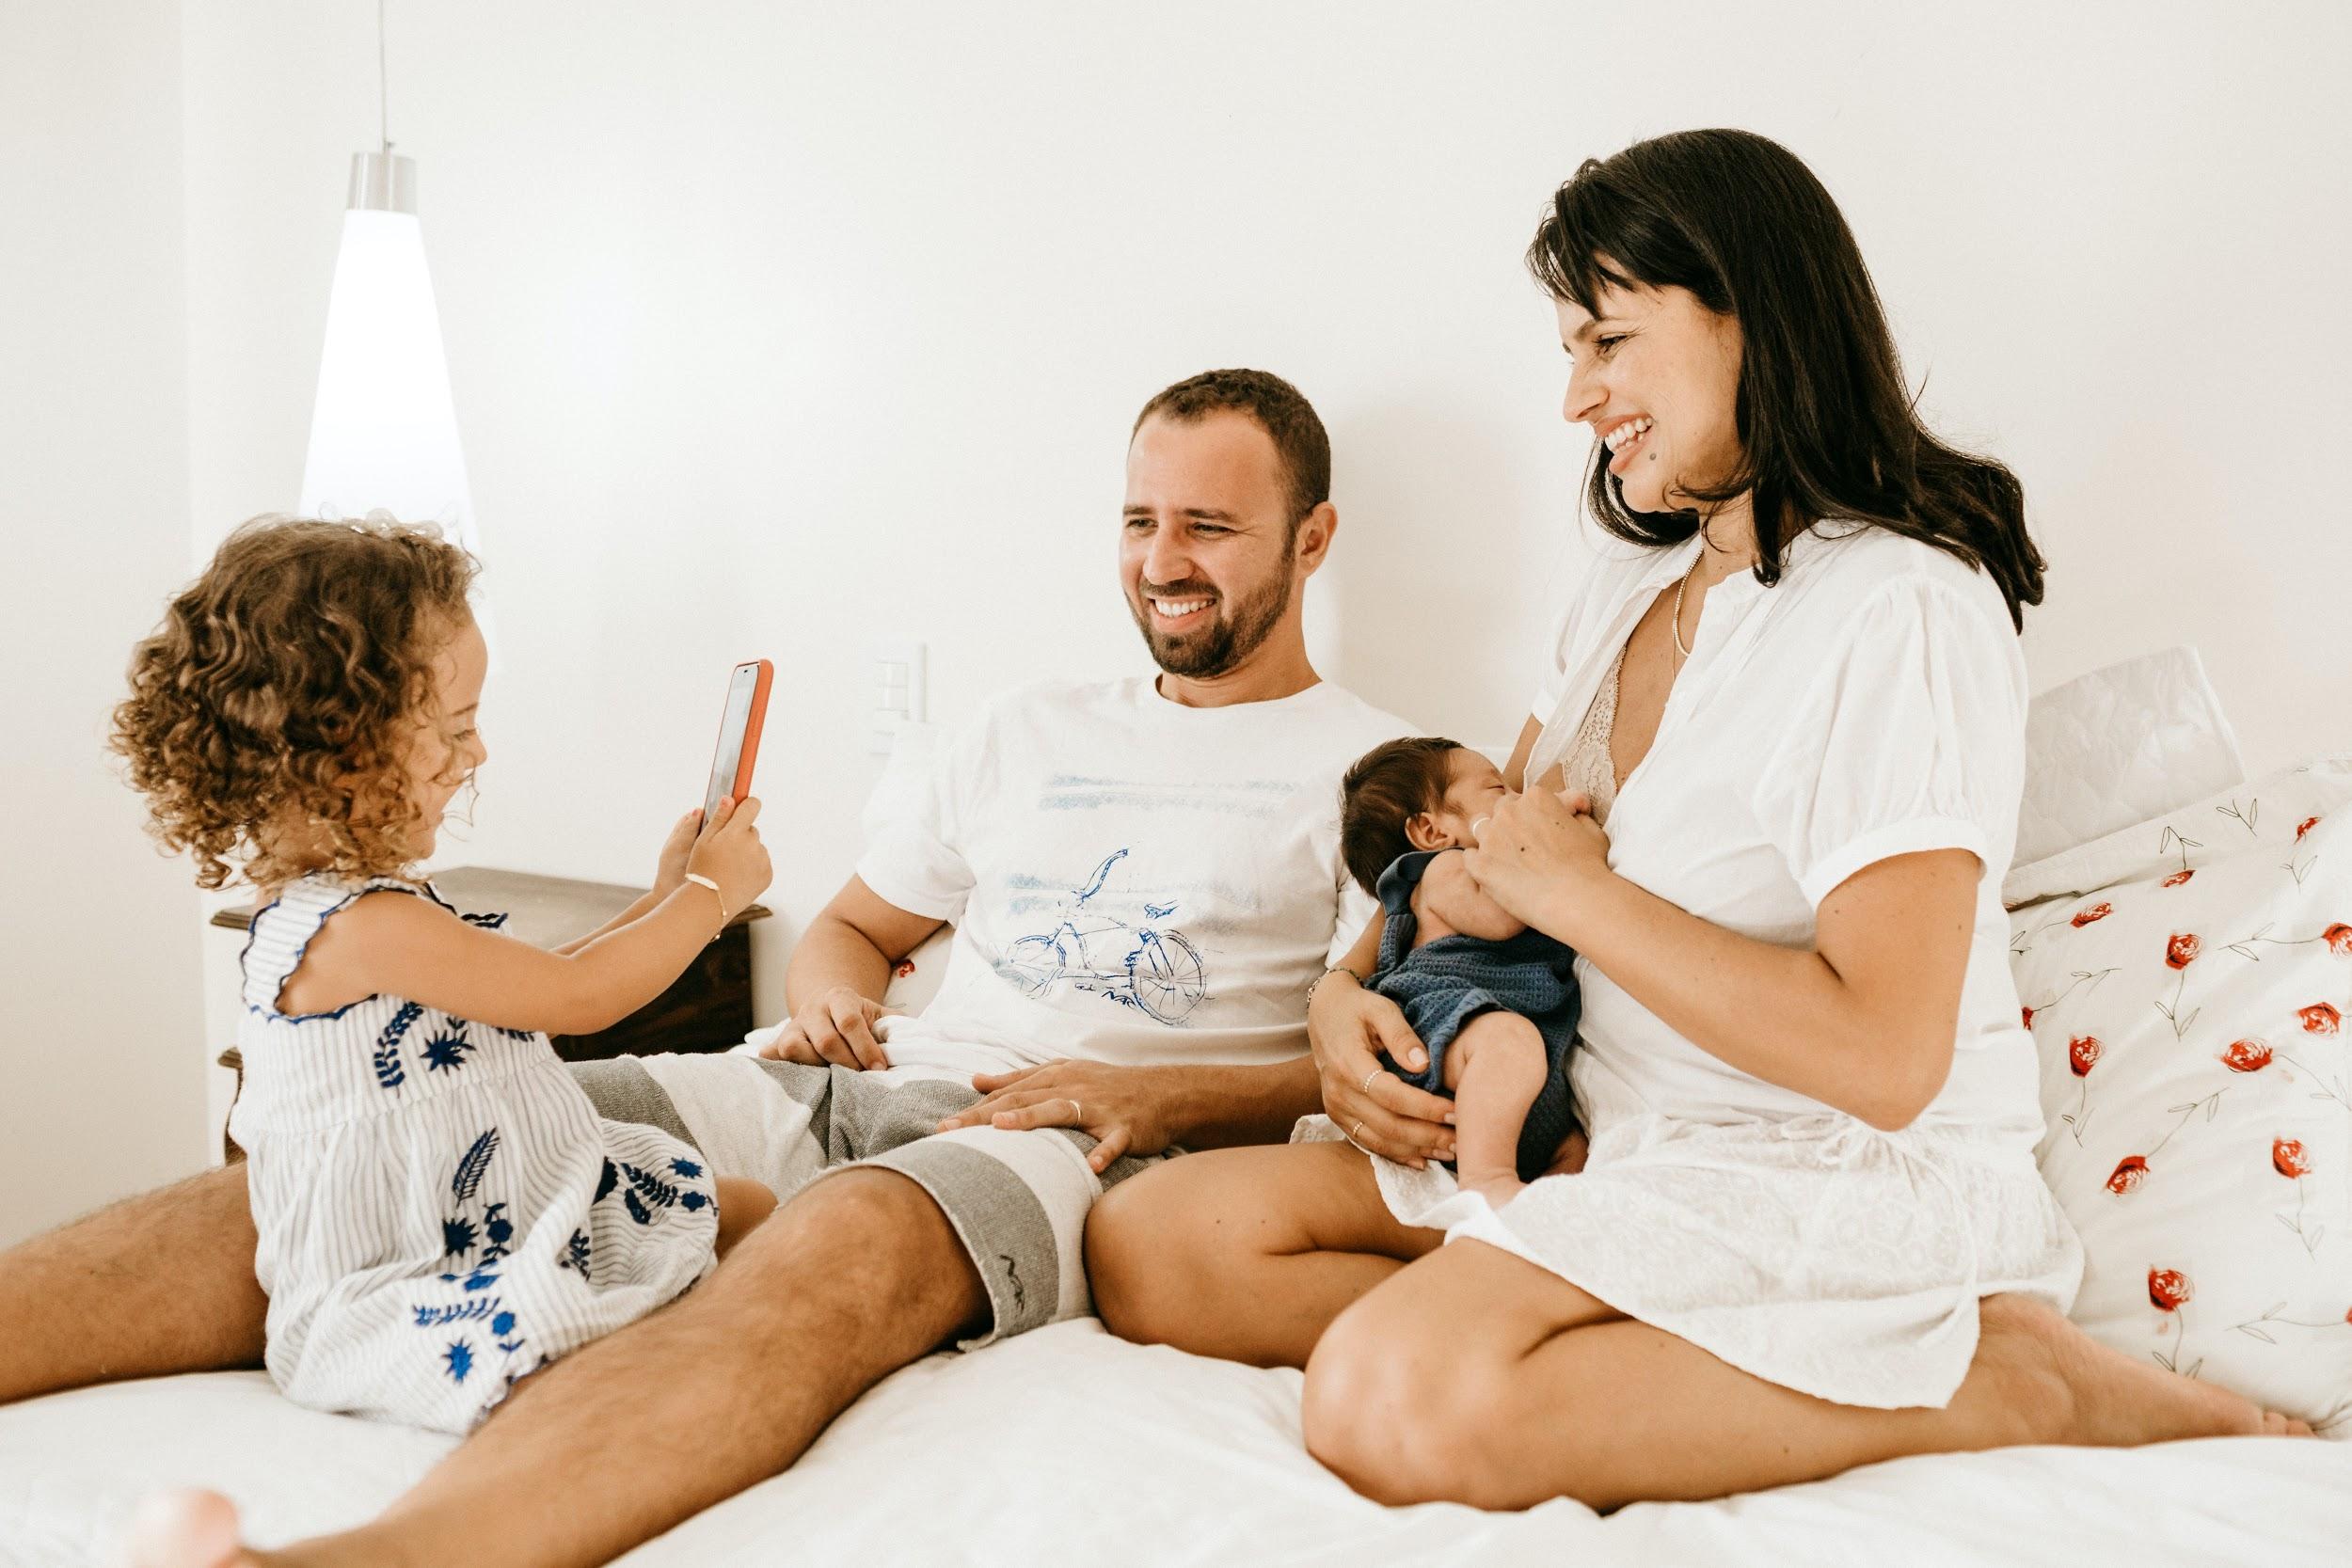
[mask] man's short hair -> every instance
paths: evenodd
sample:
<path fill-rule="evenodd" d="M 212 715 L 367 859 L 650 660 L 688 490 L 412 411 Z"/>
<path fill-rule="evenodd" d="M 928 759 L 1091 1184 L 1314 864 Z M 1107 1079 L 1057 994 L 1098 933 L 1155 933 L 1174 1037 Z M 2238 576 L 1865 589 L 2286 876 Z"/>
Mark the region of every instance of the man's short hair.
<path fill-rule="evenodd" d="M 1308 400 L 1290 383 L 1268 372 L 1245 368 L 1204 372 L 1169 386 L 1151 398 L 1138 415 L 1130 437 L 1155 415 L 1188 424 L 1218 411 L 1236 411 L 1251 417 L 1270 436 L 1283 467 L 1289 512 L 1286 521 L 1293 535 L 1309 514 L 1328 499 L 1330 483 L 1330 447 L 1326 428 Z"/>
<path fill-rule="evenodd" d="M 1414 816 L 1442 809 L 1451 779 L 1451 754 L 1460 744 L 1445 737 L 1422 736 L 1394 739 L 1373 749 L 1348 768 L 1342 783 L 1341 846 L 1343 864 L 1361 887 L 1376 895 L 1378 878 L 1391 863 L 1414 848 L 1405 830 Z"/>

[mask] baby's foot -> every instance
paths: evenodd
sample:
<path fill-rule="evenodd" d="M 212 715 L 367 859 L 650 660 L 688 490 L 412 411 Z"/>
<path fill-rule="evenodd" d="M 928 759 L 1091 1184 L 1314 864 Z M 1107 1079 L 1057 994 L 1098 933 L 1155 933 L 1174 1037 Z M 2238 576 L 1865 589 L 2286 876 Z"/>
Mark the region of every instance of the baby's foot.
<path fill-rule="evenodd" d="M 1527 1184 L 1518 1179 L 1515 1171 L 1505 1169 L 1492 1172 L 1463 1171 L 1457 1178 L 1457 1185 L 1463 1189 L 1479 1193 L 1493 1210 L 1500 1211 L 1522 1191 Z"/>
<path fill-rule="evenodd" d="M 261 1560 L 245 1550 L 240 1538 L 238 1515 L 231 1501 L 217 1493 L 187 1490 L 151 1495 L 138 1509 L 130 1531 L 124 1559 L 127 1568 L 249 1568 Z"/>

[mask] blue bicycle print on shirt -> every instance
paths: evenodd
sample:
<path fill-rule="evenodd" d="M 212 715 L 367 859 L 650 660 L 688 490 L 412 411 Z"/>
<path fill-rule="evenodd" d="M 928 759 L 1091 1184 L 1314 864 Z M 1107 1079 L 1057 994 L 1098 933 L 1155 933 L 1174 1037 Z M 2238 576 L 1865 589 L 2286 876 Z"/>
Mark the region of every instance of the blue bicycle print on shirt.
<path fill-rule="evenodd" d="M 1180 931 L 1156 926 L 1177 909 L 1176 901 L 1143 906 L 1146 924 L 1139 926 L 1087 908 L 1103 890 L 1112 869 L 1131 852 L 1122 847 L 1101 863 L 1086 884 L 1066 896 L 1058 923 L 1052 930 L 1017 939 L 995 966 L 997 974 L 1030 997 L 1041 997 L 1061 982 L 1134 1008 L 1166 1025 L 1180 1023 L 1207 995 L 1207 969 L 1200 952 Z"/>

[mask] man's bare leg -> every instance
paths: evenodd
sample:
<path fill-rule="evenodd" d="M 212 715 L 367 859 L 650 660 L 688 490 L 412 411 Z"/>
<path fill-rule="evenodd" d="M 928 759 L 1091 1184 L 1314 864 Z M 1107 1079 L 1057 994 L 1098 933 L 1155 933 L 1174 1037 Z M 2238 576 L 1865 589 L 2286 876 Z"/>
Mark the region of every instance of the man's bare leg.
<path fill-rule="evenodd" d="M 260 1365 L 267 1300 L 252 1275 L 257 1239 L 249 1210 L 245 1164 L 239 1163 L 115 1205 L 0 1255 L 0 1403 L 109 1380 Z"/>
<path fill-rule="evenodd" d="M 362 1562 L 437 1568 L 458 1560 L 516 1567 L 599 1564 L 793 1463 L 839 1412 L 880 1379 L 985 1320 L 983 1285 L 943 1212 L 914 1182 L 894 1172 L 864 1168 L 818 1181 L 741 1242 L 707 1280 L 672 1306 L 561 1361 L 522 1386 L 478 1433 L 374 1523 L 274 1553 L 246 1553 L 233 1546 L 234 1521 L 219 1499 L 194 1494 L 143 1522 L 135 1560 L 145 1566 Z M 628 1434 L 629 1464 L 613 1465 L 615 1433 Z"/>

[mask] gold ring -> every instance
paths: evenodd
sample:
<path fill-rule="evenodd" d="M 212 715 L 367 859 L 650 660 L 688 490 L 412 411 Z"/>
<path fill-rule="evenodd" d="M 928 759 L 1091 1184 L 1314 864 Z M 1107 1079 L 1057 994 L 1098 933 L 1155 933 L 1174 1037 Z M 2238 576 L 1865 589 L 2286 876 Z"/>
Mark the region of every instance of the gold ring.
<path fill-rule="evenodd" d="M 1364 1121 L 1359 1117 L 1350 1135 L 1350 1142 L 1359 1142 L 1360 1135 L 1364 1126 Z"/>
<path fill-rule="evenodd" d="M 1367 1076 L 1359 1091 L 1369 1098 L 1372 1084 L 1380 1073 L 1381 1069 L 1375 1067 Z"/>
<path fill-rule="evenodd" d="M 1073 1122 L 1082 1123 L 1083 1119 L 1082 1105 L 1073 1098 L 1071 1101 L 1073 1108 Z"/>

